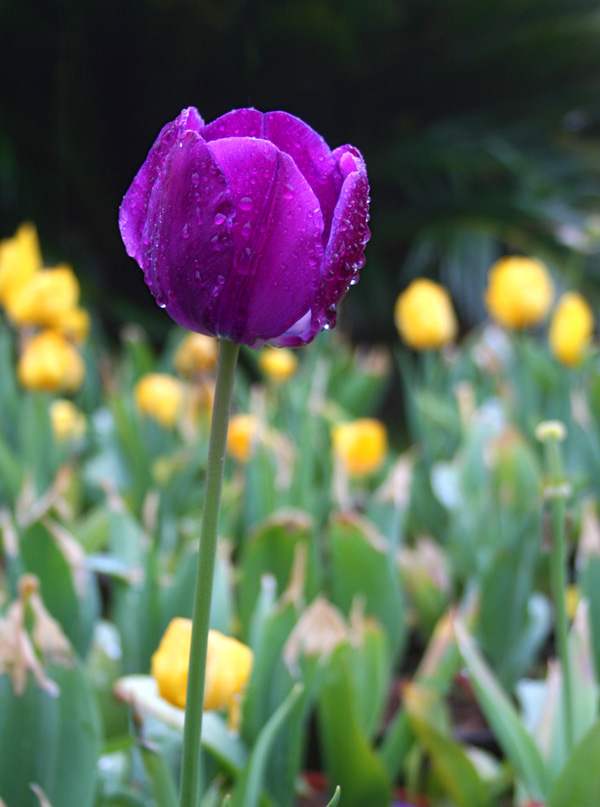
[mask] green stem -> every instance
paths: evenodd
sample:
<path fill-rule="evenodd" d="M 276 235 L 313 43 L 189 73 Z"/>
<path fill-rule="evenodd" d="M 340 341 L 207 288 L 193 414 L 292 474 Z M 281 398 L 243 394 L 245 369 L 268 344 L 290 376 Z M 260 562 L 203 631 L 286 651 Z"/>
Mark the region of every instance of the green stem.
<path fill-rule="evenodd" d="M 571 751 L 574 741 L 572 690 L 572 675 L 568 643 L 568 623 L 566 603 L 566 557 L 565 534 L 565 496 L 560 489 L 563 484 L 559 444 L 552 439 L 547 442 L 547 454 L 551 485 L 557 489 L 553 493 L 551 506 L 552 542 L 550 561 L 551 586 L 555 609 L 555 625 L 557 650 L 562 672 L 562 684 L 565 715 L 565 738 L 567 753 Z"/>
<path fill-rule="evenodd" d="M 193 621 L 183 740 L 180 798 L 180 807 L 198 807 L 200 800 L 200 781 L 201 737 L 208 636 L 217 541 L 217 534 L 230 406 L 239 345 L 221 339 L 219 355 L 206 478 L 193 614 Z"/>

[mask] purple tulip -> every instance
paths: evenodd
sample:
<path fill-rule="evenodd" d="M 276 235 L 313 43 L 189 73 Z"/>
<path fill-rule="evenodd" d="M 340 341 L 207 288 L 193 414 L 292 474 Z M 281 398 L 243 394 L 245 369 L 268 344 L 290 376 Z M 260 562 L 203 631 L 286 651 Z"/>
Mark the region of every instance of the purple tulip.
<path fill-rule="evenodd" d="M 331 151 L 322 138 L 300 119 L 280 111 L 263 113 L 251 108 L 232 111 L 207 125 L 192 106 L 164 127 L 124 198 L 118 220 L 128 254 L 137 261 L 156 300 L 179 325 L 191 330 L 258 348 L 264 344 L 293 347 L 309 343 L 322 329 L 335 326 L 337 306 L 365 263 L 364 248 L 370 236 L 368 225 L 369 186 L 364 162 L 358 150 L 348 144 Z"/>

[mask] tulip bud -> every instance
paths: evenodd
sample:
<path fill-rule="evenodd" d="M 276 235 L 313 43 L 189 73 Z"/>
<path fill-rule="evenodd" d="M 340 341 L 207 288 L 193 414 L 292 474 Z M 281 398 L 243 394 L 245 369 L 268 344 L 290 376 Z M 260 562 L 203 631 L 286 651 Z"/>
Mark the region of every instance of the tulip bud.
<path fill-rule="evenodd" d="M 151 373 L 143 376 L 136 385 L 134 394 L 137 407 L 141 414 L 156 421 L 165 428 L 170 428 L 174 426 L 179 416 L 183 401 L 183 389 L 180 381 L 171 375 L 158 373 Z"/>
<path fill-rule="evenodd" d="M 61 320 L 67 313 L 76 306 L 79 298 L 79 284 L 76 277 L 69 266 L 59 266 L 55 268 L 37 271 L 30 277 L 29 281 L 11 295 L 6 305 L 8 316 L 18 326 L 32 325 L 48 328 L 58 328 Z"/>
<path fill-rule="evenodd" d="M 539 324 L 548 314 L 554 294 L 552 282 L 546 267 L 540 261 L 525 257 L 513 256 L 501 259 L 494 263 L 489 272 L 485 303 L 490 315 L 503 326 L 514 329 L 522 329 Z"/>
<path fill-rule="evenodd" d="M 244 463 L 248 462 L 252 454 L 253 446 L 259 432 L 259 420 L 255 415 L 249 414 L 237 414 L 230 417 L 227 440 L 227 451 L 239 462 Z"/>
<path fill-rule="evenodd" d="M 332 431 L 332 440 L 335 455 L 342 465 L 348 475 L 352 477 L 360 477 L 368 475 L 379 469 L 385 458 L 387 450 L 387 430 L 380 420 L 364 418 L 335 426 Z"/>
<path fill-rule="evenodd" d="M 90 326 L 90 315 L 86 310 L 78 307 L 67 310 L 64 314 L 60 316 L 56 325 L 56 329 L 66 337 L 77 344 L 83 344 L 86 340 L 89 334 Z"/>
<path fill-rule="evenodd" d="M 27 389 L 50 392 L 57 392 L 61 391 L 74 392 L 81 386 L 85 372 L 84 362 L 74 346 L 61 335 L 53 331 L 43 331 L 31 339 L 27 344 L 19 360 L 17 370 L 19 381 Z"/>
<path fill-rule="evenodd" d="M 66 399 L 57 399 L 50 404 L 50 417 L 55 439 L 57 443 L 62 443 L 81 439 L 85 433 L 86 425 L 85 415 L 70 401 Z"/>
<path fill-rule="evenodd" d="M 364 248 L 370 236 L 368 226 L 369 188 L 364 160 L 357 149 L 347 144 L 331 151 L 323 139 L 304 122 L 282 111 L 262 113 L 254 109 L 237 109 L 206 125 L 195 108 L 188 108 L 163 128 L 122 202 L 118 223 L 128 254 L 137 261 L 157 302 L 180 325 L 197 332 L 257 348 L 267 343 L 277 346 L 298 347 L 311 341 L 321 330 L 335 326 L 338 306 L 364 265 Z"/>
<path fill-rule="evenodd" d="M 242 643 L 215 630 L 209 630 L 204 701 L 204 710 L 215 710 L 231 704 L 236 697 L 241 695 L 249 679 L 253 662 L 253 654 L 250 648 Z M 175 618 L 170 623 L 157 650 L 152 657 L 151 670 L 163 698 L 177 707 L 185 708 L 192 626 L 191 619 Z"/>
<path fill-rule="evenodd" d="M 276 384 L 283 384 L 288 380 L 296 373 L 298 362 L 294 353 L 288 349 L 265 348 L 259 353 L 258 365 L 261 372 L 271 381 Z"/>
<path fill-rule="evenodd" d="M 13 295 L 19 291 L 42 266 L 42 259 L 36 229 L 32 224 L 24 224 L 19 227 L 14 237 L 0 242 L 0 303 L 6 307 Z"/>
<path fill-rule="evenodd" d="M 561 297 L 551 320 L 548 338 L 551 350 L 554 356 L 563 364 L 569 367 L 579 365 L 591 340 L 594 326 L 594 318 L 592 310 L 588 303 L 580 294 L 573 292 L 568 292 Z"/>
<path fill-rule="evenodd" d="M 413 349 L 420 350 L 440 348 L 455 338 L 457 331 L 457 322 L 449 294 L 443 287 L 423 277 L 413 281 L 398 298 L 395 307 L 395 322 L 401 337 Z"/>
<path fill-rule="evenodd" d="M 186 378 L 192 378 L 203 372 L 214 370 L 216 366 L 218 357 L 218 347 L 216 339 L 197 333 L 188 333 L 179 345 L 174 356 L 174 364 L 178 373 Z"/>

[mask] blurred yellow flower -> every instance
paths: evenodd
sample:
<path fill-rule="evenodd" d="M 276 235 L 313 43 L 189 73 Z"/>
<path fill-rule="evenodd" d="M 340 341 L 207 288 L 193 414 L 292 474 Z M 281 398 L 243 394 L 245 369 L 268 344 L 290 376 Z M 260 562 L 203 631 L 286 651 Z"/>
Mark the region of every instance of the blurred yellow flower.
<path fill-rule="evenodd" d="M 334 426 L 332 430 L 332 440 L 334 453 L 350 477 L 361 477 L 372 473 L 379 469 L 385 458 L 387 450 L 387 430 L 380 420 L 364 418 Z"/>
<path fill-rule="evenodd" d="M 288 349 L 282 348 L 274 348 L 266 347 L 259 353 L 258 360 L 258 365 L 260 370 L 268 379 L 277 384 L 282 384 L 289 380 L 295 373 L 297 369 L 298 361 L 294 352 Z"/>
<path fill-rule="evenodd" d="M 439 348 L 455 338 L 457 333 L 457 322 L 450 297 L 446 289 L 429 279 L 420 278 L 413 281 L 397 299 L 394 312 L 396 326 L 403 340 L 414 349 L 419 350 Z"/>
<path fill-rule="evenodd" d="M 80 439 L 85 434 L 86 424 L 86 420 L 84 414 L 70 401 L 66 399 L 57 399 L 50 404 L 50 417 L 55 440 L 59 443 Z"/>
<path fill-rule="evenodd" d="M 13 292 L 6 302 L 6 308 L 9 318 L 18 326 L 30 325 L 51 328 L 58 328 L 62 317 L 69 311 L 76 306 L 79 298 L 79 284 L 75 275 L 70 267 L 64 265 L 51 269 L 44 269 L 36 272 L 30 277 L 28 282 Z"/>
<path fill-rule="evenodd" d="M 249 414 L 237 414 L 230 417 L 227 440 L 227 451 L 237 460 L 242 463 L 248 462 L 252 453 L 253 446 L 259 431 L 259 420 L 255 415 Z"/>
<path fill-rule="evenodd" d="M 578 608 L 581 601 L 581 591 L 575 583 L 567 586 L 565 594 L 565 600 L 567 615 L 570 620 L 574 620 Z"/>
<path fill-rule="evenodd" d="M 503 326 L 515 329 L 521 329 L 538 324 L 547 316 L 552 302 L 554 293 L 552 281 L 546 267 L 540 261 L 525 257 L 511 256 L 496 261 L 489 270 L 488 285 L 485 295 L 485 304 L 490 315 Z"/>
<path fill-rule="evenodd" d="M 215 630 L 209 630 L 204 703 L 204 710 L 215 710 L 231 704 L 242 694 L 250 676 L 253 663 L 253 654 L 251 649 L 242 643 Z M 192 624 L 191 620 L 177 617 L 171 621 L 152 659 L 151 672 L 157 683 L 160 694 L 166 701 L 185 709 Z"/>
<path fill-rule="evenodd" d="M 42 258 L 35 226 L 27 223 L 21 225 L 13 238 L 6 239 L 0 242 L 0 303 L 6 306 L 12 296 L 28 283 L 30 279 L 42 266 Z"/>
<path fill-rule="evenodd" d="M 180 343 L 174 355 L 174 364 L 178 373 L 187 378 L 194 377 L 199 373 L 213 370 L 216 366 L 218 357 L 218 344 L 216 339 L 199 333 L 188 333 Z"/>
<path fill-rule="evenodd" d="M 56 329 L 62 334 L 77 344 L 81 344 L 85 342 L 89 334 L 90 326 L 90 316 L 87 310 L 79 307 L 75 307 L 65 312 L 59 319 L 56 325 Z"/>
<path fill-rule="evenodd" d="M 581 295 L 575 292 L 567 292 L 560 298 L 551 320 L 548 337 L 551 350 L 554 356 L 563 364 L 570 367 L 579 365 L 590 342 L 594 327 L 594 317 L 591 307 Z"/>
<path fill-rule="evenodd" d="M 75 347 L 60 334 L 53 331 L 43 331 L 31 339 L 26 345 L 21 355 L 18 363 L 17 372 L 20 383 L 26 388 L 40 391 L 57 392 L 61 391 L 74 392 L 81 386 L 85 372 L 84 362 Z"/>
<path fill-rule="evenodd" d="M 136 385 L 134 392 L 135 399 L 138 409 L 143 415 L 153 419 L 165 428 L 169 428 L 174 426 L 179 416 L 183 402 L 183 388 L 181 382 L 173 376 L 160 373 L 152 373 L 142 376 Z"/>

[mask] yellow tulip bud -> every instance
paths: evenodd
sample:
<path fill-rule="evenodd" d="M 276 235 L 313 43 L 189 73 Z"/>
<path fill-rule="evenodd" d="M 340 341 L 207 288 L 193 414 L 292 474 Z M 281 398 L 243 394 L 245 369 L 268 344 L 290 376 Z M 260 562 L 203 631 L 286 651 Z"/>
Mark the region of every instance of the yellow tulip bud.
<path fill-rule="evenodd" d="M 540 323 L 548 314 L 554 294 L 552 281 L 546 267 L 540 261 L 525 257 L 513 256 L 501 259 L 494 263 L 489 272 L 487 289 L 485 295 L 485 304 L 491 316 L 503 326 L 514 329 L 522 329 Z"/>
<path fill-rule="evenodd" d="M 258 365 L 260 370 L 268 379 L 277 384 L 282 384 L 289 380 L 295 373 L 297 369 L 298 361 L 293 351 L 283 348 L 280 349 L 267 347 L 260 352 L 258 359 Z"/>
<path fill-rule="evenodd" d="M 19 227 L 14 237 L 0 242 L 0 303 L 6 306 L 13 295 L 19 291 L 42 266 L 42 259 L 36 230 L 33 224 L 24 224 Z"/>
<path fill-rule="evenodd" d="M 199 333 L 188 333 L 180 343 L 174 355 L 174 364 L 178 373 L 187 378 L 194 377 L 199 373 L 213 370 L 216 366 L 218 357 L 218 345 L 216 339 Z"/>
<path fill-rule="evenodd" d="M 241 696 L 250 676 L 253 662 L 253 654 L 251 649 L 242 643 L 215 630 L 209 630 L 208 643 L 204 703 L 204 710 L 215 710 L 231 704 L 235 698 Z M 175 618 L 170 623 L 151 661 L 151 672 L 157 683 L 161 696 L 170 703 L 185 709 L 192 625 L 191 619 Z"/>
<path fill-rule="evenodd" d="M 152 373 L 143 376 L 138 382 L 134 390 L 135 399 L 138 409 L 143 415 L 153 419 L 166 429 L 174 426 L 179 416 L 183 401 L 183 388 L 181 382 L 170 374 Z"/>
<path fill-rule="evenodd" d="M 413 349 L 419 350 L 439 348 L 454 339 L 457 333 L 457 323 L 450 297 L 446 289 L 431 280 L 420 278 L 413 281 L 397 299 L 395 307 L 395 324 L 402 338 Z"/>
<path fill-rule="evenodd" d="M 70 267 L 64 265 L 51 269 L 45 269 L 34 273 L 26 284 L 12 294 L 6 304 L 6 309 L 9 317 L 18 326 L 31 325 L 59 329 L 61 319 L 70 310 L 76 306 L 79 298 L 79 284 L 75 275 Z"/>
<path fill-rule="evenodd" d="M 89 334 L 90 326 L 90 316 L 87 310 L 77 307 L 67 311 L 60 317 L 56 327 L 59 332 L 77 344 L 81 344 L 85 342 Z"/>
<path fill-rule="evenodd" d="M 61 443 L 78 440 L 85 434 L 86 422 L 84 414 L 70 401 L 66 399 L 57 399 L 50 404 L 50 417 L 53 431 L 56 442 Z"/>
<path fill-rule="evenodd" d="M 591 308 L 585 299 L 579 294 L 575 292 L 568 292 L 561 297 L 551 320 L 549 332 L 549 342 L 552 353 L 562 364 L 571 367 L 580 363 L 591 340 L 594 327 L 594 316 Z"/>
<path fill-rule="evenodd" d="M 332 442 L 335 455 L 342 464 L 349 476 L 358 477 L 369 475 L 379 469 L 385 458 L 387 450 L 387 432 L 383 423 L 375 419 L 359 419 L 354 421 L 337 425 L 332 429 Z"/>
<path fill-rule="evenodd" d="M 81 385 L 85 372 L 84 362 L 74 346 L 61 335 L 53 331 L 43 331 L 30 340 L 26 346 L 19 360 L 17 370 L 19 381 L 26 388 L 40 391 L 57 392 L 62 391 L 75 392 Z"/>
<path fill-rule="evenodd" d="M 253 446 L 259 431 L 259 423 L 258 419 L 255 415 L 247 414 L 239 414 L 231 417 L 229 423 L 227 442 L 227 451 L 238 461 L 245 464 L 251 457 Z"/>

